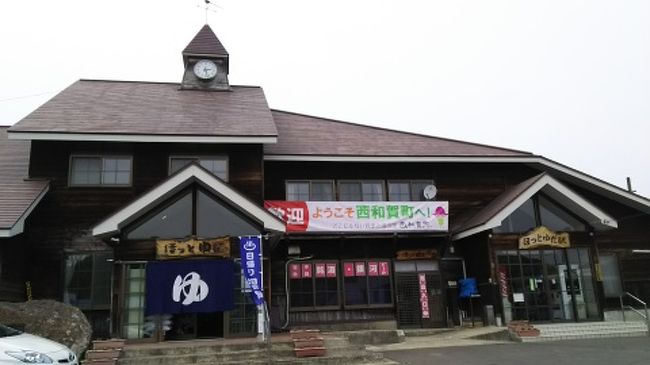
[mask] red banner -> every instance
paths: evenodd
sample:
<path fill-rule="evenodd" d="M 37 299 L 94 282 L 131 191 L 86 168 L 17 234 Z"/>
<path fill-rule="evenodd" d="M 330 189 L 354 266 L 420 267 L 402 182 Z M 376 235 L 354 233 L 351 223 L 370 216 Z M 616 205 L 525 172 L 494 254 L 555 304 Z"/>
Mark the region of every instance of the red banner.
<path fill-rule="evenodd" d="M 507 268 L 502 266 L 501 265 L 498 269 L 498 279 L 500 291 L 501 296 L 505 298 L 509 297 L 509 291 L 507 273 Z"/>
<path fill-rule="evenodd" d="M 368 262 L 368 276 L 378 276 L 379 274 L 379 266 L 377 262 Z"/>
<path fill-rule="evenodd" d="M 302 278 L 311 278 L 312 276 L 312 265 L 310 264 L 302 264 Z"/>
<path fill-rule="evenodd" d="M 351 277 L 355 276 L 354 273 L 354 264 L 350 262 L 346 262 L 343 264 L 344 272 L 344 276 L 347 277 Z"/>
<path fill-rule="evenodd" d="M 289 267 L 289 275 L 290 279 L 300 279 L 302 275 L 301 274 L 301 269 L 300 264 L 290 264 Z"/>
<path fill-rule="evenodd" d="M 383 262 L 379 262 L 379 276 L 390 276 L 390 271 L 389 262 L 385 262 L 385 261 Z"/>
<path fill-rule="evenodd" d="M 423 319 L 429 319 L 430 315 L 428 297 L 428 293 L 426 279 L 426 274 L 419 274 L 420 301 L 421 303 L 421 314 Z"/>
<path fill-rule="evenodd" d="M 333 278 L 337 277 L 337 265 L 333 263 L 329 263 L 327 264 L 326 265 L 326 269 L 327 277 L 329 278 Z"/>
<path fill-rule="evenodd" d="M 318 278 L 325 278 L 326 276 L 326 265 L 323 263 L 316 263 L 315 266 L 315 277 Z"/>
<path fill-rule="evenodd" d="M 355 272 L 356 276 L 366 276 L 365 263 L 366 262 L 356 262 L 355 265 Z"/>

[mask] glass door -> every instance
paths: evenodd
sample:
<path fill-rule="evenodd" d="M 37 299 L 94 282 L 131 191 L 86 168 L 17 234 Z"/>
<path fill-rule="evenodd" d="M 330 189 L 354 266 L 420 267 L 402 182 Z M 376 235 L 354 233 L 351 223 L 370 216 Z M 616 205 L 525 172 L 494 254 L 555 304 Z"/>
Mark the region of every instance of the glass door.
<path fill-rule="evenodd" d="M 145 308 L 146 263 L 120 263 L 121 267 L 117 270 L 120 290 L 118 292 L 118 314 L 119 332 L 122 337 L 128 340 L 134 341 L 143 340 L 152 340 L 156 334 L 157 326 L 155 321 L 144 316 Z"/>

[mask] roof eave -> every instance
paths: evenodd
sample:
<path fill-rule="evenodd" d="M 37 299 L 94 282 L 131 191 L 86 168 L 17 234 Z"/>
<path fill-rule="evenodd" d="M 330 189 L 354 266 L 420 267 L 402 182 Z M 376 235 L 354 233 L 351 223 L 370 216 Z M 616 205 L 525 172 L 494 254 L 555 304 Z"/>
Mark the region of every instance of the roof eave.
<path fill-rule="evenodd" d="M 41 140 L 64 141 L 89 141 L 112 142 L 133 142 L 156 143 L 213 143 L 236 144 L 273 144 L 277 143 L 277 136 L 270 135 L 252 136 L 234 136 L 200 135 L 168 135 L 146 134 L 123 134 L 75 133 L 53 132 L 8 130 L 8 139 L 25 140 Z"/>
<path fill-rule="evenodd" d="M 40 202 L 49 190 L 49 183 L 47 183 L 32 202 L 11 227 L 0 229 L 0 238 L 8 238 L 13 237 L 20 234 L 24 232 L 25 221 L 35 208 Z"/>

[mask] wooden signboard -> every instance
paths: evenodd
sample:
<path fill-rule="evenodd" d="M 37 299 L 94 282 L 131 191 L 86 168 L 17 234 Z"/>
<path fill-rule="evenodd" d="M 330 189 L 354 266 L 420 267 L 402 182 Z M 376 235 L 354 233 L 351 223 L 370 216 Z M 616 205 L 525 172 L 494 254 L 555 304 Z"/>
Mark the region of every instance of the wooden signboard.
<path fill-rule="evenodd" d="M 172 259 L 194 257 L 221 257 L 226 258 L 230 257 L 230 241 L 229 237 L 221 237 L 221 238 L 202 240 L 192 239 L 182 241 L 174 240 L 156 240 L 156 257 L 159 259 Z"/>
<path fill-rule="evenodd" d="M 539 247 L 545 247 L 566 248 L 570 247 L 569 233 L 556 233 L 543 226 L 540 226 L 519 238 L 519 249 L 525 250 L 526 249 L 533 249 Z"/>
<path fill-rule="evenodd" d="M 404 260 L 412 260 L 433 259 L 437 259 L 438 255 L 436 249 L 416 249 L 412 250 L 402 250 L 398 251 L 396 255 L 396 259 L 401 261 Z"/>

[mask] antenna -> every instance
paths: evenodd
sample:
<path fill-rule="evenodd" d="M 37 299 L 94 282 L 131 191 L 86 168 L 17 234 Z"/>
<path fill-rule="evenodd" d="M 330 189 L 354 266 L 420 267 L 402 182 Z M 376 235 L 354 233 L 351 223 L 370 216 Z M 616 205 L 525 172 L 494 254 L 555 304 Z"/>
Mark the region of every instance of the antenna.
<path fill-rule="evenodd" d="M 223 9 L 223 8 L 213 3 L 213 1 L 209 0 L 203 0 L 204 4 L 202 5 L 200 4 L 201 0 L 199 0 L 197 6 L 198 7 L 203 8 L 205 12 L 205 22 L 207 25 L 208 21 L 208 12 L 218 13 L 215 9 Z"/>

